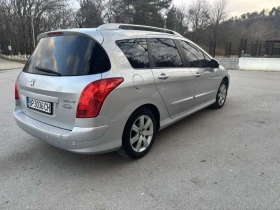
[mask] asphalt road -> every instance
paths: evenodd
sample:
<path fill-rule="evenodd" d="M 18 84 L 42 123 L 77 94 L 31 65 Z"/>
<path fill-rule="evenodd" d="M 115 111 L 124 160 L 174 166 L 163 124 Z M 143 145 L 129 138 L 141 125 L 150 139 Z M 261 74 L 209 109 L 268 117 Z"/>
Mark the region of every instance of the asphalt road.
<path fill-rule="evenodd" d="M 266 72 L 230 71 L 232 79 L 227 101 L 223 109 L 219 110 L 206 109 L 195 114 L 166 129 L 159 133 L 151 150 L 147 156 L 137 161 L 127 160 L 115 153 L 93 156 L 86 156 L 74 154 L 55 148 L 40 141 L 25 133 L 18 128 L 12 116 L 12 111 L 14 104 L 14 82 L 20 70 L 0 71 L 0 209 L 138 209 L 280 209 L 280 103 L 280 73 Z"/>
<path fill-rule="evenodd" d="M 19 68 L 23 68 L 24 66 L 24 64 L 16 62 L 13 62 L 6 60 L 0 58 L 0 71 L 3 70 L 10 70 Z"/>

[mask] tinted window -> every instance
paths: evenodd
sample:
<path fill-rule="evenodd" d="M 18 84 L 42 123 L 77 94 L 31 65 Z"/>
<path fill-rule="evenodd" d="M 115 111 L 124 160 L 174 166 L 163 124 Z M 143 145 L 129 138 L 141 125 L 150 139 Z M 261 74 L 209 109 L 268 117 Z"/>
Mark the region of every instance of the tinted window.
<path fill-rule="evenodd" d="M 184 51 L 190 66 L 191 67 L 208 67 L 209 65 L 209 61 L 204 57 L 204 53 L 201 52 L 201 51 L 191 44 L 184 41 L 180 41 L 183 49 Z"/>
<path fill-rule="evenodd" d="M 178 51 L 174 42 L 172 39 L 152 38 L 151 40 L 150 38 L 150 43 L 152 55 L 156 67 L 181 67 L 184 65 L 183 64 Z"/>
<path fill-rule="evenodd" d="M 61 36 L 51 37 L 42 38 L 39 43 L 25 67 L 23 71 L 36 74 L 53 75 L 58 75 L 54 73 L 48 73 L 44 71 L 39 71 L 39 69 L 45 69 L 53 71 L 61 75 L 66 76 L 70 76 L 87 75 L 101 73 L 108 71 L 111 68 L 109 59 L 106 53 L 102 47 L 98 43 L 91 39 L 85 36 L 77 35 L 69 35 L 65 36 Z"/>
<path fill-rule="evenodd" d="M 149 68 L 149 61 L 148 54 L 147 43 L 146 39 L 132 39 L 128 40 L 124 40 L 116 41 L 116 43 L 125 55 L 129 61 L 132 67 L 136 69 L 139 68 Z"/>

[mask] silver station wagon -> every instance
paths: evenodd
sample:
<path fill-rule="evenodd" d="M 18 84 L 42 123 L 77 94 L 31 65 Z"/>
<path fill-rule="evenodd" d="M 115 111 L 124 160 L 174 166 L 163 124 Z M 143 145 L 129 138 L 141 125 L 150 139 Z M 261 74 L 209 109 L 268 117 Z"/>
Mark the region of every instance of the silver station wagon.
<path fill-rule="evenodd" d="M 39 43 L 17 79 L 15 86 L 15 102 L 14 117 L 19 127 L 27 133 L 56 147 L 77 153 L 88 154 L 94 154 L 112 151 L 117 151 L 124 156 L 131 158 L 141 158 L 149 151 L 153 143 L 157 132 L 189 115 L 209 106 L 220 109 L 225 104 L 230 78 L 228 72 L 215 60 L 196 44 L 173 31 L 154 27 L 124 24 L 104 24 L 97 28 L 89 29 L 83 28 L 79 29 L 61 30 L 44 33 L 38 36 Z"/>

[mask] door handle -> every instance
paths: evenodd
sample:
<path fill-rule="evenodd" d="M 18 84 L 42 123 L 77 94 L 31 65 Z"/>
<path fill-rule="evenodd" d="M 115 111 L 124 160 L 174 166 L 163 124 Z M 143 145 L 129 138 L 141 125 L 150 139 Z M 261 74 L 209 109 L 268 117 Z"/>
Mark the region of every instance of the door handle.
<path fill-rule="evenodd" d="M 195 77 L 200 77 L 201 75 L 201 74 L 197 72 L 195 75 Z"/>
<path fill-rule="evenodd" d="M 157 79 L 161 79 L 165 80 L 169 78 L 170 77 L 163 73 L 157 77 L 159 78 Z"/>

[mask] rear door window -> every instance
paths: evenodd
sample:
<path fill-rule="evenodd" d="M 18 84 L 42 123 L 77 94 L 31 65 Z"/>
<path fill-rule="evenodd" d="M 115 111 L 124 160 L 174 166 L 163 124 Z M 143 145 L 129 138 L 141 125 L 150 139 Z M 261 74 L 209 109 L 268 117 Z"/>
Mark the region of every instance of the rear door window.
<path fill-rule="evenodd" d="M 130 39 L 126 40 L 122 40 L 116 41 L 117 46 L 120 48 L 127 58 L 133 68 L 138 69 L 145 68 L 149 68 L 149 63 L 148 52 L 147 43 L 146 39 Z"/>
<path fill-rule="evenodd" d="M 183 67 L 183 64 L 181 58 L 174 42 L 172 39 L 162 38 L 152 38 L 148 40 L 150 40 L 150 44 L 152 56 L 156 67 Z"/>
<path fill-rule="evenodd" d="M 107 71 L 111 69 L 110 61 L 107 54 L 100 44 L 95 41 L 87 36 L 79 35 L 64 35 L 66 36 L 46 37 L 41 39 L 38 44 L 36 48 L 25 67 L 23 71 L 26 72 L 36 74 L 49 75 L 58 76 L 56 75 L 67 76 L 73 76 L 88 75 L 102 73 Z"/>

